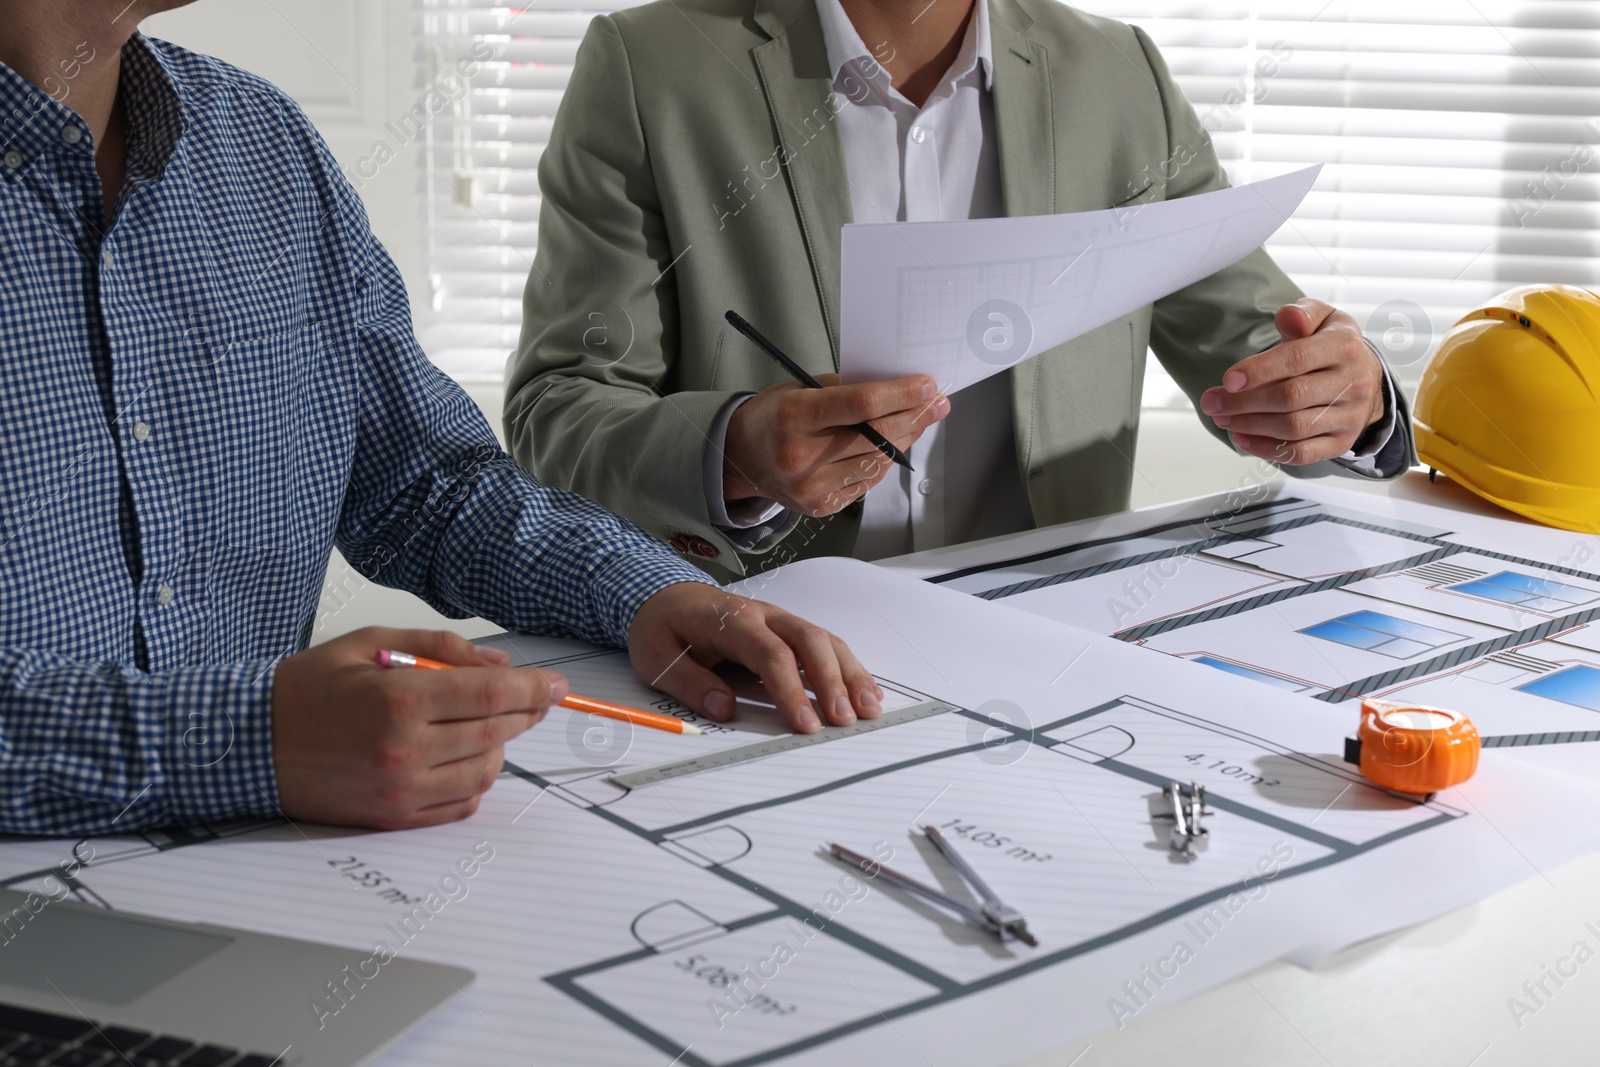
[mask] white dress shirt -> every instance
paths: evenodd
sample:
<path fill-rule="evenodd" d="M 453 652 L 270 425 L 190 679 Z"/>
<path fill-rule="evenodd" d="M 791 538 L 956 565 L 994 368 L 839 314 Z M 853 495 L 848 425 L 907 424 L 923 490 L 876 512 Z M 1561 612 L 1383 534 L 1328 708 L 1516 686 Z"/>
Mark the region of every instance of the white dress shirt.
<path fill-rule="evenodd" d="M 891 56 L 889 41 L 868 48 L 838 0 L 815 0 L 835 89 L 842 105 L 837 118 L 855 222 L 938 221 L 996 217 L 1004 214 L 992 98 L 992 62 L 987 1 L 976 0 L 961 47 L 945 75 L 920 109 L 892 86 L 890 74 L 878 61 Z M 867 494 L 855 558 L 870 560 L 1032 528 L 1033 522 L 1015 450 L 1010 372 L 994 375 L 953 395 L 950 415 L 927 430 L 908 452 L 915 472 L 897 466 Z M 729 403 L 714 422 L 705 454 L 703 479 L 710 518 L 737 545 L 749 546 L 787 521 L 789 515 L 772 500 L 744 501 L 730 513 L 722 498 L 722 455 L 728 421 L 744 397 Z M 1347 465 L 1367 470 L 1392 435 L 1392 413 L 1386 433 L 1380 430 L 1371 446 L 1339 458 Z M 1391 393 L 1386 411 L 1395 411 Z"/>

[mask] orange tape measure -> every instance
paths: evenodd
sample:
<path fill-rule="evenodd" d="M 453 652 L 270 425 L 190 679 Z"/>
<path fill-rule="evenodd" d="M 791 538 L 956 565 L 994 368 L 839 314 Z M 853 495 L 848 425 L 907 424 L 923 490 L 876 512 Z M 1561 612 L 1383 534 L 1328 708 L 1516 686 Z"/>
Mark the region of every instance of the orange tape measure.
<path fill-rule="evenodd" d="M 1470 779 L 1477 769 L 1481 747 L 1480 737 L 1473 723 L 1463 714 L 1445 709 L 1368 698 L 1364 700 L 1357 736 L 1346 743 L 1346 761 L 1357 764 L 1364 776 L 1377 785 L 1400 793 L 1425 797 Z"/>

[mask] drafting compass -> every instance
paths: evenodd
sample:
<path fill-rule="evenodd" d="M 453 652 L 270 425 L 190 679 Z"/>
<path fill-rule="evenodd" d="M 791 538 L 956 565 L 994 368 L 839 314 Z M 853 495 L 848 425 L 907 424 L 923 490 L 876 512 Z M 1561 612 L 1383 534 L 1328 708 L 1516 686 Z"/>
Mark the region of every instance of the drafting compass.
<path fill-rule="evenodd" d="M 1209 834 L 1202 822 L 1202 817 L 1213 813 L 1205 808 L 1205 787 L 1197 783 L 1189 784 L 1187 797 L 1181 783 L 1174 781 L 1163 787 L 1162 798 L 1170 810 L 1156 813 L 1151 818 L 1172 822 L 1169 837 L 1169 848 L 1176 854 L 1187 860 L 1197 859 L 1199 852 L 1207 849 Z"/>
<path fill-rule="evenodd" d="M 857 866 L 870 877 L 878 877 L 907 893 L 953 912 L 1003 942 L 1014 939 L 1035 948 L 1038 941 L 1028 929 L 1022 914 L 1004 903 L 965 860 L 959 855 L 936 827 L 925 824 L 923 831 L 947 862 L 982 899 L 981 906 L 956 898 L 891 869 L 876 861 L 837 844 L 828 846 L 834 856 Z"/>

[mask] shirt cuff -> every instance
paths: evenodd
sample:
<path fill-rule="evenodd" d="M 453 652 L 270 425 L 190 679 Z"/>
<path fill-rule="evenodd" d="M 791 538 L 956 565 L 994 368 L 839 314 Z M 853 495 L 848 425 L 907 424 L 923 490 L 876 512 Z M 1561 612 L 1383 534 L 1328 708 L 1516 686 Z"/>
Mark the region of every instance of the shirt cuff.
<path fill-rule="evenodd" d="M 621 624 L 610 633 L 611 644 L 619 648 L 626 648 L 632 623 L 639 609 L 657 593 L 671 586 L 688 583 L 717 586 L 716 582 L 705 573 L 662 548 L 659 563 L 651 560 L 646 566 L 629 565 L 604 584 L 614 585 L 609 597 L 617 606 L 617 618 Z"/>
<path fill-rule="evenodd" d="M 740 502 L 730 509 L 723 495 L 723 471 L 726 433 L 734 412 L 756 394 L 746 394 L 729 400 L 718 413 L 709 428 L 703 456 L 702 475 L 704 498 L 711 524 L 742 549 L 752 545 L 767 533 L 783 524 L 787 517 L 786 510 L 776 501 L 766 498 L 754 498 Z"/>
<path fill-rule="evenodd" d="M 166 676 L 160 697 L 165 728 L 163 762 L 167 777 L 165 797 L 154 798 L 153 809 L 167 808 L 158 821 L 190 824 L 251 814 L 281 815 L 272 750 L 272 693 L 279 659 L 269 659 L 175 670 Z M 117 828 L 140 825 L 141 805 L 136 802 Z"/>

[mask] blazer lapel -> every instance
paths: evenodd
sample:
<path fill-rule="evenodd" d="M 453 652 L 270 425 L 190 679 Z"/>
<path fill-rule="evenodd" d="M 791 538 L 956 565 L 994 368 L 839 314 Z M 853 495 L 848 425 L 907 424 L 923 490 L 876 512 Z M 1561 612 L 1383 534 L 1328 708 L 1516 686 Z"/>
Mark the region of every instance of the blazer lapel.
<path fill-rule="evenodd" d="M 1008 216 L 1062 213 L 1106 209 L 1132 193 L 1111 181 L 1112 160 L 1105 155 L 1109 124 L 1116 123 L 1099 80 L 1105 50 L 1117 47 L 1109 40 L 1095 33 L 1053 34 L 1051 49 L 1027 35 L 1032 21 L 1017 0 L 991 0 L 991 49 L 993 56 L 993 94 L 1005 209 Z M 1143 56 L 1121 57 L 1136 66 Z"/>
<path fill-rule="evenodd" d="M 1061 210 L 1056 197 L 1056 132 L 1048 49 L 1025 36 L 1032 21 L 1014 0 L 991 0 L 990 23 L 992 61 L 992 94 L 998 142 L 1004 211 L 1007 216 L 1054 214 Z M 1034 429 L 1041 359 L 1034 358 L 1008 372 L 1011 381 L 1014 438 L 1020 474 L 1026 486 L 1033 466 Z"/>
<path fill-rule="evenodd" d="M 1011 216 L 1050 214 L 1063 210 L 1056 202 L 1056 124 L 1052 119 L 1053 104 L 1049 53 L 1044 46 L 1027 38 L 1026 32 L 1033 22 L 1014 0 L 992 0 L 990 8 L 993 96 L 1005 214 Z"/>
<path fill-rule="evenodd" d="M 829 100 L 834 91 L 821 26 L 812 0 L 760 0 L 754 16 L 756 23 L 773 38 L 751 49 L 782 151 L 779 157 L 799 216 L 831 346 L 833 370 L 838 370 L 838 312 L 840 288 L 840 228 L 853 218 L 841 139 Z"/>

